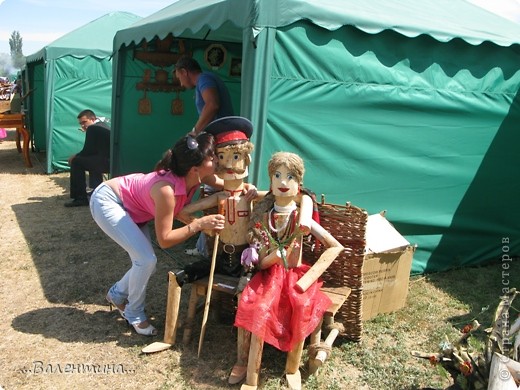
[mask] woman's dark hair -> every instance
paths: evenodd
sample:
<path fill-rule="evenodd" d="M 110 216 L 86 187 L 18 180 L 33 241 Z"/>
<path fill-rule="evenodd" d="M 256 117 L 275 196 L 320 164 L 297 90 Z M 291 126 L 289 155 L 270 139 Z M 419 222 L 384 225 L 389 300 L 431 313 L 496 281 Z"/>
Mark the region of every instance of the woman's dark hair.
<path fill-rule="evenodd" d="M 156 171 L 163 170 L 170 171 L 176 175 L 182 177 L 186 176 L 189 171 L 192 167 L 201 165 L 205 158 L 214 156 L 215 150 L 214 137 L 210 134 L 202 132 L 196 138 L 191 136 L 183 136 L 172 148 L 167 150 L 163 157 L 156 165 L 154 169 Z"/>

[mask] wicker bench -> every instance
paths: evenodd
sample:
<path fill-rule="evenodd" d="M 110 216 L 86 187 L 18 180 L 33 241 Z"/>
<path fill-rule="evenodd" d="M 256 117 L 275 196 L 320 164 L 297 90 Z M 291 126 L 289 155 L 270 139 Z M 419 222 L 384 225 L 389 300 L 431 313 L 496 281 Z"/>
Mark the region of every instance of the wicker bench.
<path fill-rule="evenodd" d="M 0 127 L 5 128 L 16 128 L 16 143 L 17 149 L 19 153 L 23 153 L 24 162 L 27 167 L 33 167 L 30 157 L 29 152 L 29 148 L 30 138 L 29 133 L 25 125 L 25 119 L 24 114 L 20 113 L 14 114 L 0 114 Z M 21 146 L 21 137 L 23 139 L 23 143 Z"/>

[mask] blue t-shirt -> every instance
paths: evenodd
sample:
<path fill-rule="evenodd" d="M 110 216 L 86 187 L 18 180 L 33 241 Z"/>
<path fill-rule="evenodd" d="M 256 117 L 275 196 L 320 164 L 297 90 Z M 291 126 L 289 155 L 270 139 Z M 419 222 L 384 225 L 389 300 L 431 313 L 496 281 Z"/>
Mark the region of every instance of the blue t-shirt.
<path fill-rule="evenodd" d="M 200 114 L 205 104 L 201 93 L 208 88 L 216 88 L 218 92 L 220 101 L 220 108 L 213 120 L 227 116 L 233 116 L 234 114 L 230 95 L 223 81 L 216 75 L 209 72 L 204 72 L 199 75 L 195 89 L 195 102 L 198 113 Z"/>

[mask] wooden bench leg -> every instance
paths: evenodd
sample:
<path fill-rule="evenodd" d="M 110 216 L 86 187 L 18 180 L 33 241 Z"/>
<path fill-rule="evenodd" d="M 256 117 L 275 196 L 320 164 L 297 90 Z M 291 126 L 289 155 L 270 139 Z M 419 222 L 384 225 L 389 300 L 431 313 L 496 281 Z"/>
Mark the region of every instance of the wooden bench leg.
<path fill-rule="evenodd" d="M 191 287 L 191 293 L 188 306 L 187 318 L 184 329 L 183 336 L 183 344 L 187 345 L 191 341 L 192 330 L 196 313 L 196 308 L 199 296 L 197 289 L 197 286 L 193 285 Z"/>
<path fill-rule="evenodd" d="M 334 317 L 331 315 L 325 315 L 320 326 L 320 332 L 319 330 L 320 337 L 313 337 L 314 333 L 318 334 L 317 329 L 311 336 L 311 345 L 321 345 L 321 327 L 324 325 L 331 329 L 327 337 L 324 342 L 324 348 L 318 348 L 316 354 L 314 358 L 309 359 L 308 365 L 309 373 L 314 376 L 318 370 L 324 363 L 328 356 L 328 350 L 332 347 L 333 343 L 339 334 L 337 327 L 333 327 L 334 323 Z"/>
<path fill-rule="evenodd" d="M 167 302 L 164 341 L 166 343 L 173 345 L 175 344 L 176 334 L 178 326 L 178 320 L 180 304 L 181 294 L 181 288 L 177 282 L 176 275 L 172 272 L 168 272 L 168 295 Z"/>

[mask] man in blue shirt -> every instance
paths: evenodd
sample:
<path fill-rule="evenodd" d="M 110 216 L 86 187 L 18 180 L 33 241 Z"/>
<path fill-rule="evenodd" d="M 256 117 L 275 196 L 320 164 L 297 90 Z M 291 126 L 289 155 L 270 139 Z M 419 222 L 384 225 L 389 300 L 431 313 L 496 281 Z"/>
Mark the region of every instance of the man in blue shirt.
<path fill-rule="evenodd" d="M 187 89 L 195 89 L 195 102 L 199 117 L 192 130 L 192 135 L 196 135 L 202 131 L 209 123 L 216 119 L 234 115 L 230 94 L 224 83 L 216 74 L 209 72 L 203 72 L 198 62 L 190 56 L 182 56 L 175 65 L 175 76 L 179 79 L 181 86 Z"/>
<path fill-rule="evenodd" d="M 208 124 L 217 119 L 234 115 L 231 99 L 229 92 L 223 81 L 216 74 L 209 72 L 203 72 L 198 62 L 190 56 L 181 56 L 176 64 L 174 72 L 182 87 L 189 89 L 195 89 L 195 102 L 199 117 L 189 134 L 196 137 Z M 208 254 L 205 234 L 201 233 L 197 241 L 196 248 L 192 249 L 186 249 L 185 253 L 191 255 L 201 255 L 208 258 Z M 213 187 L 205 186 L 206 193 L 214 192 Z"/>

